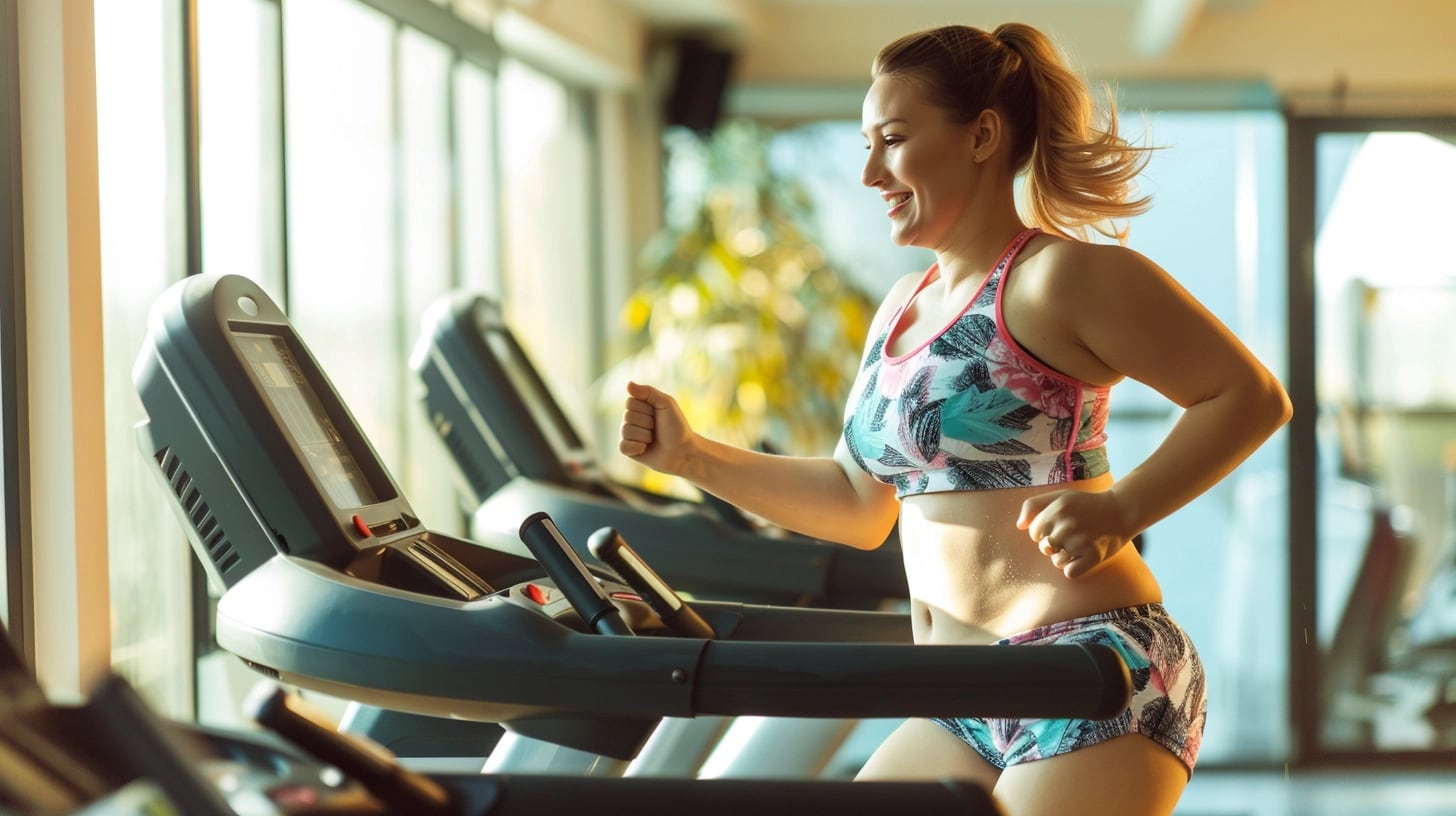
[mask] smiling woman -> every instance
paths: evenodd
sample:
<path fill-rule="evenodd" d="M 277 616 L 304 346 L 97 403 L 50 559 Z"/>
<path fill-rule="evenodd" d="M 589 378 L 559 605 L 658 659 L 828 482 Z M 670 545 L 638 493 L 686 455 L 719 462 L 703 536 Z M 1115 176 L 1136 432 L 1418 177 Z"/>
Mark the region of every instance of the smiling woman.
<path fill-rule="evenodd" d="M 1270 614 L 1281 620 L 1288 600 L 1287 439 L 1282 431 L 1223 482 L 1148 530 L 1149 547 L 1144 554 L 1164 590 L 1167 605 L 1192 635 L 1210 669 L 1210 717 L 1199 761 L 1199 767 L 1268 762 L 1278 766 L 1289 759 L 1288 646 L 1283 625 L 1270 625 Z M 1284 190 L 1286 129 L 1278 110 L 1185 111 L 1164 109 L 1132 85 L 1122 86 L 1125 119 L 1169 147 L 1151 155 L 1142 186 L 1156 193 L 1156 207 L 1128 220 L 1128 246 L 1178 269 L 1178 279 L 1223 322 L 1238 328 L 1260 358 L 1277 367 L 1285 358 Z M 809 221 L 838 266 L 881 298 L 901 272 L 929 267 L 935 254 L 916 247 L 897 246 L 884 240 L 885 208 L 878 196 L 866 195 L 858 180 L 865 154 L 860 121 L 837 120 L 779 131 L 770 150 L 776 169 L 807 189 L 819 204 Z M 1107 456 L 1118 474 L 1154 451 L 1174 418 L 1163 397 L 1139 382 L 1119 383 L 1109 406 Z M 1350 525 L 1332 521 L 1329 530 L 1350 530 Z M 1320 593 L 1322 608 L 1332 593 Z"/>
<path fill-rule="evenodd" d="M 1012 816 L 1062 812 L 1171 814 L 1200 753 L 1207 701 L 1202 661 L 1184 629 L 1168 614 L 1158 582 L 1130 539 L 1213 488 L 1289 418 L 1289 402 L 1277 380 L 1218 319 L 1150 259 L 1124 247 L 1078 241 L 1089 227 L 1125 239 L 1112 222 L 1146 210 L 1131 184 L 1150 154 L 1091 121 L 1091 96 L 1041 31 L 1007 23 L 990 32 L 955 25 L 906 35 L 880 51 L 863 107 L 862 134 L 869 145 L 860 181 L 880 194 L 892 241 L 933 251 L 935 263 L 892 284 L 867 334 L 859 376 L 849 396 L 840 445 L 832 457 L 767 456 L 708 438 L 691 427 L 675 397 L 649 385 L 628 384 L 619 445 L 621 453 L 794 531 L 868 550 L 898 520 L 917 644 L 1103 642 L 1118 650 L 1136 678 L 1132 706 L 1109 722 L 965 719 L 908 720 L 865 762 L 860 779 L 965 778 L 985 784 Z M 1142 463 L 1115 480 L 1105 451 L 1110 388 L 1126 379 L 1140 381 L 1182 412 L 1178 421 Z M 1017 179 L 1024 179 L 1026 213 L 1016 208 Z"/>

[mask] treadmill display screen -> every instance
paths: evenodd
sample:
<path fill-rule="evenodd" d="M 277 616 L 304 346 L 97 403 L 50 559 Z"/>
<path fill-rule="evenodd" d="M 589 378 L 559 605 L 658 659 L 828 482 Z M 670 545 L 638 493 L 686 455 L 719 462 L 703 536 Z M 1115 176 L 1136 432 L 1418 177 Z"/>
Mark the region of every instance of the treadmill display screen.
<path fill-rule="evenodd" d="M 508 376 L 514 389 L 539 423 L 540 430 L 554 450 L 565 460 L 583 452 L 584 444 L 571 427 L 555 402 L 535 373 L 531 364 L 506 333 L 488 328 L 484 334 L 489 348 Z"/>
<path fill-rule="evenodd" d="M 353 455 L 347 448 L 316 394 L 299 369 L 283 338 L 272 334 L 236 332 L 235 341 L 250 366 L 266 397 L 299 447 L 309 468 L 338 508 L 352 508 L 375 504 L 379 500 Z"/>

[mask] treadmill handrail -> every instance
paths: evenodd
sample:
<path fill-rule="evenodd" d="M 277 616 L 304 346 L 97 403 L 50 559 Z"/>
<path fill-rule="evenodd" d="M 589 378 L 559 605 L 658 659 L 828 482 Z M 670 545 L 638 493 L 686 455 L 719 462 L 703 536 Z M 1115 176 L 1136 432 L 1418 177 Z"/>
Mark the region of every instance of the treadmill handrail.
<path fill-rule="evenodd" d="M 356 686 L 363 677 L 387 707 L 431 713 L 498 707 L 504 714 L 496 721 L 555 712 L 641 717 L 756 714 L 856 718 L 895 716 L 1053 716 L 1104 717 L 1124 709 L 1132 692 L 1129 671 L 1110 648 L 1095 646 L 1022 647 L 713 640 L 667 637 L 610 637 L 579 632 L 532 610 L 526 601 L 500 593 L 471 602 L 435 598 L 367 583 L 302 559 L 280 556 L 233 586 L 218 603 L 218 643 L 233 653 L 298 685 Z M 782 619 L 854 615 L 833 610 L 773 610 Z M 293 600 L 287 611 L 277 607 L 280 595 Z"/>

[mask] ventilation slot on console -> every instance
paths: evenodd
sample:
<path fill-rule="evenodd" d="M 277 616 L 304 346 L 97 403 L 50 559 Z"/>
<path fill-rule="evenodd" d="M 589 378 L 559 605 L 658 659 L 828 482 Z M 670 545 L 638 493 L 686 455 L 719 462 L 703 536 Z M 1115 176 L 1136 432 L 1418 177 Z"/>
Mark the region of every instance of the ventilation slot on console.
<path fill-rule="evenodd" d="M 194 485 L 190 476 L 169 447 L 157 453 L 156 458 L 166 479 L 181 503 L 184 513 L 220 574 L 224 574 L 239 563 L 240 559 L 216 518 Z"/>
<path fill-rule="evenodd" d="M 268 677 L 275 680 L 281 680 L 282 676 L 279 671 L 271 667 L 248 660 L 245 658 L 240 658 L 242 663 L 244 663 L 247 667 Z"/>
<path fill-rule="evenodd" d="M 450 430 L 442 433 L 442 437 L 472 491 L 480 493 L 479 500 L 484 501 L 496 489 L 502 485 L 492 483 L 482 465 L 474 456 L 469 446 L 465 445 L 462 434 Z"/>

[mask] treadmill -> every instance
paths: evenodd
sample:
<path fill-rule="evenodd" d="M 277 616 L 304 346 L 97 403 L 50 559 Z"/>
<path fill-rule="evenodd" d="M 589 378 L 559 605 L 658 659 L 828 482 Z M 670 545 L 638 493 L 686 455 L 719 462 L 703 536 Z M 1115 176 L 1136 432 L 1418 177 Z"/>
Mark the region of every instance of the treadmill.
<path fill-rule="evenodd" d="M 712 631 L 681 627 L 677 596 L 639 554 L 617 562 L 632 576 L 584 563 L 573 540 L 539 509 L 520 521 L 516 534 L 530 557 L 433 531 L 419 519 L 298 334 L 262 289 L 244 277 L 206 275 L 177 282 L 156 302 L 132 376 L 148 418 L 137 425 L 137 437 L 211 581 L 225 588 L 215 610 L 217 644 L 273 680 L 391 710 L 500 724 L 507 732 L 620 760 L 633 759 L 662 719 L 744 715 L 846 718 L 974 715 L 1107 718 L 1124 711 L 1131 694 L 1129 671 L 1112 649 L 1096 646 L 912 646 L 906 615 L 698 600 L 692 614 Z M 632 801 L 638 813 L 721 812 L 728 802 L 814 803 L 830 807 L 889 800 L 928 813 L 995 813 L 982 790 L 951 784 L 558 777 L 542 792 L 569 801 Z M 604 527 L 587 544 L 631 539 Z M 484 775 L 509 790 L 517 777 Z"/>
<path fill-rule="evenodd" d="M 109 674 L 80 705 L 61 705 L 48 700 L 28 673 L 20 669 L 0 628 L 0 814 L 7 816 L 296 816 L 515 816 L 560 812 L 585 805 L 604 813 L 678 814 L 685 805 L 702 814 L 735 814 L 768 800 L 791 806 L 820 805 L 819 789 L 795 784 L 651 783 L 602 784 L 611 780 L 574 781 L 564 790 L 559 779 L 545 776 L 426 775 L 411 771 L 367 743 L 335 731 L 305 701 L 273 684 L 262 684 L 248 702 L 249 713 L 268 731 L 209 734 L 156 716 L 124 678 Z M 979 789 L 951 785 L 939 790 L 893 783 L 858 786 L 855 792 L 871 805 L 888 808 L 898 803 L 931 804 L 931 813 L 950 813 L 955 805 L 972 814 L 997 812 Z"/>
<path fill-rule="evenodd" d="M 513 816 L 557 812 L 586 803 L 604 813 L 678 814 L 687 806 L 697 814 L 731 816 L 768 801 L 794 807 L 851 803 L 845 792 L 872 806 L 928 806 L 930 813 L 994 814 L 998 812 L 981 789 L 949 783 L 940 788 L 910 783 L 840 784 L 835 792 L 803 783 L 767 781 L 747 785 L 725 782 L 580 780 L 528 775 L 422 774 L 408 769 L 370 743 L 329 728 L 327 719 L 302 699 L 265 680 L 249 698 L 246 710 L 267 732 L 213 731 L 160 718 L 122 676 L 108 674 L 80 705 L 62 705 L 49 701 L 20 661 L 0 627 L 0 814 L 7 816 L 116 816 L 178 814 L 189 816 Z"/>
<path fill-rule="evenodd" d="M 460 291 L 439 299 L 428 309 L 410 362 L 424 386 L 423 406 L 456 466 L 457 480 L 472 514 L 471 536 L 493 541 L 512 536 L 521 519 L 536 511 L 548 512 L 585 561 L 596 563 L 584 544 L 603 525 L 618 529 L 677 587 L 699 598 L 871 610 L 908 598 L 908 588 L 896 537 L 875 551 L 863 551 L 755 524 L 729 503 L 707 493 L 699 503 L 642 490 L 607 479 L 491 298 Z M 513 551 L 525 555 L 517 542 Z"/>
<path fill-rule="evenodd" d="M 131 814 L 186 814 L 190 816 L 221 816 L 293 813 L 383 813 L 378 801 L 359 780 L 340 779 L 335 769 L 283 739 L 265 732 L 243 733 L 201 728 L 164 719 L 153 712 L 125 678 L 109 673 L 78 703 L 59 704 L 48 699 L 0 626 L 0 814 L 99 816 Z"/>

